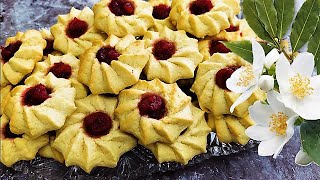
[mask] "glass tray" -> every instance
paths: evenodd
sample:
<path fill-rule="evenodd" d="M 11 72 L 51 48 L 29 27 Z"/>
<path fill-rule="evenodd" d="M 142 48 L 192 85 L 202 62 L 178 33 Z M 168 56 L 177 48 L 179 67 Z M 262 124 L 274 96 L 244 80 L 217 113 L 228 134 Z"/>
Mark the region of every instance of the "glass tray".
<path fill-rule="evenodd" d="M 92 170 L 90 174 L 88 174 L 78 167 L 74 166 L 68 167 L 52 159 L 50 159 L 39 157 L 31 161 L 24 161 L 16 163 L 12 168 L 8 168 L 0 163 L 0 179 L 4 180 L 15 179 L 88 179 L 101 177 L 111 179 L 135 179 L 148 176 L 154 173 L 174 171 L 184 168 L 184 165 L 177 163 L 169 162 L 171 163 L 158 163 L 152 153 L 141 145 L 138 145 L 137 147 L 123 155 L 118 163 L 117 167 L 112 169 L 110 168 L 98 167 Z M 207 153 L 201 154 L 194 157 L 187 166 L 193 166 L 213 157 L 220 156 L 224 156 L 240 152 L 254 147 L 258 144 L 256 141 L 250 140 L 247 145 L 243 146 L 233 143 L 229 144 L 221 143 L 217 140 L 215 132 L 208 135 Z"/>

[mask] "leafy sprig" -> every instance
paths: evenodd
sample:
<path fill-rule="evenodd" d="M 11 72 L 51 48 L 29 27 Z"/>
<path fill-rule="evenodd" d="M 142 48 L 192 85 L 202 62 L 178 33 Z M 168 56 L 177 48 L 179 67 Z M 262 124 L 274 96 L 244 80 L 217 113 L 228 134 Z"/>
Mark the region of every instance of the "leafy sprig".
<path fill-rule="evenodd" d="M 320 22 L 319 18 L 320 12 L 320 0 L 306 0 L 295 17 L 295 4 L 293 0 L 243 0 L 243 10 L 244 16 L 249 25 L 256 34 L 263 42 L 265 50 L 267 54 L 273 47 L 277 49 L 285 55 L 290 62 L 294 61 L 295 56 L 304 45 L 308 44 L 308 51 L 314 55 L 316 64 L 317 73 L 320 74 Z M 296 122 L 296 125 L 301 125 L 300 133 L 302 146 L 305 152 L 313 159 L 315 163 L 320 164 L 320 120 L 316 121 L 311 121 L 300 119 Z M 223 42 L 225 46 L 233 52 L 249 62 L 253 61 L 252 48 L 251 41 L 241 41 L 237 42 Z M 281 45 L 284 40 L 288 40 L 291 53 Z M 266 73 L 272 73 L 272 69 L 269 70 Z M 284 36 L 289 33 L 289 38 Z"/>

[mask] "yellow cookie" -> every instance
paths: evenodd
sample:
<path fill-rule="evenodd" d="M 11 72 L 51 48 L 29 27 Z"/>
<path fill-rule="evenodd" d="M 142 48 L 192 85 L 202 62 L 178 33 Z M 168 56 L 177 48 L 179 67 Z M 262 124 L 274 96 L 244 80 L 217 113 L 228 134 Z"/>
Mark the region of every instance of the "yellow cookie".
<path fill-rule="evenodd" d="M 116 111 L 116 115 L 120 121 L 120 129 L 124 131 L 132 134 L 138 138 L 141 144 L 145 145 L 154 143 L 159 141 L 162 142 L 172 143 L 177 139 L 180 133 L 192 124 L 191 98 L 183 93 L 176 84 L 166 84 L 157 79 L 150 81 L 143 81 L 141 80 L 135 85 L 132 88 L 121 91 L 119 98 L 119 103 Z"/>
<path fill-rule="evenodd" d="M 68 118 L 63 128 L 59 131 L 55 140 L 54 139 L 53 147 L 62 153 L 65 160 L 65 164 L 68 166 L 75 165 L 79 166 L 88 173 L 95 167 L 99 166 L 112 168 L 116 167 L 121 155 L 132 149 L 136 146 L 136 140 L 131 136 L 119 130 L 119 122 L 114 116 L 114 110 L 117 104 L 117 99 L 100 95 L 91 95 L 83 99 L 76 101 L 77 110 Z"/>

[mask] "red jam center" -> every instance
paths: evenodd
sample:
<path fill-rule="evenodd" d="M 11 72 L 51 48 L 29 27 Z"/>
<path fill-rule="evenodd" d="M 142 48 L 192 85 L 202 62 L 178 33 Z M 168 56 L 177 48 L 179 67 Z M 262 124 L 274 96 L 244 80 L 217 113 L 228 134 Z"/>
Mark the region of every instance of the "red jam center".
<path fill-rule="evenodd" d="M 75 18 L 71 21 L 70 21 L 66 29 L 66 33 L 69 38 L 78 38 L 87 32 L 88 28 L 88 24 L 84 21 L 81 20 L 77 18 Z"/>
<path fill-rule="evenodd" d="M 11 132 L 10 127 L 8 122 L 6 125 L 2 130 L 3 134 L 2 134 L 5 139 L 10 138 L 8 139 L 22 138 L 22 135 L 18 135 Z"/>
<path fill-rule="evenodd" d="M 43 51 L 43 55 L 46 56 L 49 54 L 51 54 L 54 50 L 53 46 L 54 40 L 52 39 L 46 39 L 47 44 L 44 50 Z"/>
<path fill-rule="evenodd" d="M 37 85 L 29 88 L 23 93 L 22 100 L 23 105 L 29 106 L 33 106 L 42 104 L 43 102 L 49 98 L 50 98 L 51 90 L 51 89 L 46 88 L 44 85 L 40 84 Z"/>
<path fill-rule="evenodd" d="M 231 25 L 230 27 L 225 30 L 228 32 L 235 32 L 239 30 L 239 26 L 233 26 Z"/>
<path fill-rule="evenodd" d="M 218 41 L 211 41 L 210 48 L 209 53 L 210 51 L 210 55 L 212 55 L 216 53 L 228 53 L 232 51 L 226 47 L 225 46 L 224 44 Z"/>
<path fill-rule="evenodd" d="M 222 89 L 227 90 L 229 90 L 226 85 L 227 78 L 228 80 L 234 72 L 240 67 L 236 66 L 230 66 L 232 67 L 227 67 L 218 71 L 216 75 L 215 80 L 216 84 Z"/>
<path fill-rule="evenodd" d="M 121 15 L 129 16 L 134 14 L 135 6 L 134 8 L 134 3 L 128 0 L 112 0 L 109 5 L 109 8 L 111 12 L 117 16 L 123 16 Z"/>
<path fill-rule="evenodd" d="M 176 51 L 176 47 L 174 43 L 166 40 L 158 40 L 153 46 L 153 53 L 154 57 L 158 60 L 166 60 L 172 57 Z"/>
<path fill-rule="evenodd" d="M 54 63 L 54 64 L 49 70 L 49 72 L 52 72 L 57 78 L 61 78 L 68 79 L 70 78 L 72 74 L 72 70 L 71 66 L 62 62 L 58 62 L 60 63 Z"/>
<path fill-rule="evenodd" d="M 113 60 L 118 60 L 118 57 L 121 55 L 114 47 L 108 46 L 105 47 L 103 47 L 97 52 L 96 57 L 99 61 L 100 62 L 102 63 L 103 62 L 108 64 L 109 66 Z"/>
<path fill-rule="evenodd" d="M 15 41 L 17 42 L 10 43 L 8 46 L 4 47 L 1 46 L 0 49 L 1 47 L 1 53 L 2 59 L 3 59 L 5 63 L 9 61 L 19 49 L 22 43 L 21 41 Z"/>
<path fill-rule="evenodd" d="M 107 135 L 112 127 L 112 121 L 109 115 L 105 113 L 101 112 L 97 112 L 90 114 L 85 117 L 83 123 L 84 128 L 87 134 L 92 137 L 97 138 L 101 137 L 102 136 Z"/>
<path fill-rule="evenodd" d="M 161 19 L 161 20 L 166 18 L 168 17 L 171 10 L 171 7 L 168 6 L 164 4 L 159 4 L 161 5 L 156 6 L 153 8 L 153 12 L 152 14 L 155 19 Z"/>
<path fill-rule="evenodd" d="M 211 1 L 212 0 L 196 0 L 190 3 L 190 10 L 192 14 L 196 15 L 200 15 L 210 11 L 213 7 L 213 5 Z"/>
<path fill-rule="evenodd" d="M 165 100 L 160 96 L 156 94 L 148 93 L 144 94 L 143 94 L 141 99 L 139 103 L 138 104 L 138 108 L 141 116 L 147 116 L 147 117 L 159 120 L 163 118 L 166 115 L 167 111 Z"/>

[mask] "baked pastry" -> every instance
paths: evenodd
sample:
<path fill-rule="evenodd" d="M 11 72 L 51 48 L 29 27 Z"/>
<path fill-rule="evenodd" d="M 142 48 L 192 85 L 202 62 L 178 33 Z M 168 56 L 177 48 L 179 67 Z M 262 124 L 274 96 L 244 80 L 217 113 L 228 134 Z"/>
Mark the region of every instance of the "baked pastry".
<path fill-rule="evenodd" d="M 245 131 L 250 126 L 254 125 L 254 121 L 247 115 L 246 117 L 242 118 L 231 115 L 225 115 L 215 116 L 211 113 L 209 113 L 208 116 L 208 122 L 207 122 L 212 131 L 216 132 L 218 138 L 220 142 L 227 143 L 235 142 L 236 143 L 243 145 L 247 144 L 250 139 L 246 134 Z"/>
<path fill-rule="evenodd" d="M 147 145 L 146 148 L 150 149 L 153 153 L 157 159 L 159 163 L 166 162 L 179 162 L 186 165 L 189 161 L 191 159 L 196 155 L 206 152 L 207 138 L 208 133 L 209 135 L 210 129 L 207 124 L 204 116 L 204 112 L 197 108 L 193 106 L 191 107 L 193 118 L 193 123 L 186 130 L 181 133 L 175 142 L 171 143 L 166 143 L 158 142 L 151 144 Z"/>
<path fill-rule="evenodd" d="M 113 34 L 119 37 L 123 37 L 128 34 L 132 34 L 134 36 L 143 36 L 146 31 L 153 25 L 152 6 L 147 2 L 140 0 L 103 0 L 93 6 L 93 10 L 95 15 L 95 25 L 99 30 L 103 31 L 109 35 Z"/>
<path fill-rule="evenodd" d="M 119 97 L 119 103 L 115 112 L 120 122 L 120 129 L 124 131 L 132 134 L 139 139 L 139 143 L 146 145 L 158 142 L 174 143 L 181 132 L 191 125 L 193 121 L 192 116 L 190 98 L 182 92 L 176 84 L 166 84 L 157 79 L 151 81 L 143 81 L 141 80 L 131 88 L 121 91 Z"/>
<path fill-rule="evenodd" d="M 30 81 L 25 85 L 21 85 L 14 88 L 11 92 L 11 96 L 3 112 L 10 118 L 10 127 L 13 133 L 18 134 L 26 134 L 34 138 L 38 137 L 50 131 L 59 129 L 64 125 L 66 117 L 70 115 L 76 108 L 74 103 L 75 89 L 71 87 L 71 82 L 65 79 L 57 78 L 51 73 L 42 79 Z"/>
<path fill-rule="evenodd" d="M 48 143 L 48 137 L 47 135 L 41 136 L 37 138 L 32 138 L 25 134 L 21 135 L 17 135 L 15 134 L 10 131 L 9 120 L 7 116 L 2 114 L 1 118 L 0 135 L 1 142 L 0 144 L 1 148 L 0 157 L 1 155 L 0 162 L 2 163 L 6 166 L 9 167 L 13 165 L 15 163 L 21 160 L 31 160 L 35 158 L 36 154 L 40 148 Z"/>
<path fill-rule="evenodd" d="M 233 72 L 242 66 L 250 66 L 252 65 L 238 56 L 232 53 L 222 54 L 216 53 L 208 60 L 201 63 L 198 68 L 196 79 L 191 89 L 196 95 L 197 95 L 201 109 L 207 112 L 212 112 L 216 116 L 230 114 L 230 108 L 240 95 L 236 93 L 229 91 L 226 86 L 226 80 L 230 77 Z M 237 106 L 232 114 L 238 117 L 246 117 L 248 114 L 248 107 L 258 100 L 265 100 L 265 94 L 261 89 L 257 89 L 248 100 Z"/>
<path fill-rule="evenodd" d="M 221 30 L 226 29 L 230 26 L 230 21 L 234 16 L 240 12 L 240 4 L 238 0 L 172 0 L 172 9 L 170 13 L 170 17 L 174 25 L 180 30 L 184 30 L 198 38 L 202 38 L 206 36 L 212 36 L 218 34 Z"/>
<path fill-rule="evenodd" d="M 114 110 L 117 104 L 117 99 L 112 97 L 108 97 L 101 95 L 91 95 L 83 99 L 76 101 L 77 109 L 67 120 L 64 126 L 57 136 L 53 144 L 53 147 L 60 151 L 64 155 L 66 166 L 77 165 L 89 173 L 95 166 L 111 167 L 110 168 L 116 167 L 118 161 L 121 155 L 132 149 L 136 146 L 136 140 L 131 136 L 119 130 L 119 122 L 114 117 Z"/>
<path fill-rule="evenodd" d="M 235 18 L 231 23 L 230 27 L 224 30 L 223 30 L 216 35 L 214 36 L 204 38 L 206 39 L 199 40 L 199 49 L 200 53 L 204 56 L 204 60 L 206 60 L 210 58 L 214 53 L 227 53 L 231 52 L 228 48 L 224 46 L 222 42 L 225 41 L 237 41 L 250 40 L 257 37 L 253 30 L 250 28 L 246 20 L 244 19 L 239 19 Z"/>
<path fill-rule="evenodd" d="M 63 15 L 58 15 L 58 23 L 52 26 L 50 30 L 54 37 L 54 41 L 53 45 L 54 49 L 62 52 L 65 54 L 70 53 L 77 57 L 79 56 L 92 46 L 92 43 L 97 40 L 104 40 L 106 35 L 101 34 L 94 26 L 94 16 L 93 12 L 90 8 L 86 7 L 82 10 L 72 8 L 69 14 Z"/>
<path fill-rule="evenodd" d="M 43 51 L 46 46 L 46 41 L 42 37 L 40 32 L 35 30 L 29 30 L 24 33 L 18 32 L 15 37 L 8 38 L 6 42 L 6 47 L 1 47 L 2 51 L 1 52 L 3 66 L 1 68 L 1 86 L 4 86 L 10 84 L 16 85 L 27 75 L 33 71 L 35 65 L 38 61 L 42 60 L 43 55 Z"/>
<path fill-rule="evenodd" d="M 40 30 L 40 32 L 42 36 L 42 38 L 46 40 L 47 44 L 44 50 L 43 51 L 44 60 L 49 54 L 54 55 L 62 55 L 62 53 L 54 49 L 53 45 L 54 41 L 54 38 L 49 29 L 46 29 L 44 28 Z"/>
<path fill-rule="evenodd" d="M 5 107 L 11 95 L 12 85 L 8 85 L 4 87 L 1 87 L 0 95 L 1 101 L 0 99 L 1 104 L 0 107 L 1 105 L 1 110 L 0 115 L 2 115 Z"/>
<path fill-rule="evenodd" d="M 86 97 L 88 92 L 87 93 L 87 88 L 77 80 L 79 68 L 80 60 L 71 54 L 61 55 L 63 56 L 57 56 L 51 55 L 49 54 L 47 59 L 45 61 L 39 62 L 37 63 L 35 68 L 33 72 L 25 81 L 26 85 L 27 84 L 31 81 L 39 81 L 45 77 L 50 72 L 58 78 L 62 78 L 67 79 L 71 81 L 71 86 L 75 88 L 76 92 L 76 99 L 80 99 Z"/>
<path fill-rule="evenodd" d="M 172 30 L 176 30 L 176 27 L 172 24 L 169 16 L 171 9 L 171 0 L 149 0 L 148 2 L 151 4 L 153 8 L 152 15 L 154 19 L 154 26 L 150 28 L 155 31 L 159 31 L 163 28 L 166 27 Z"/>
<path fill-rule="evenodd" d="M 88 86 L 93 94 L 102 94 L 107 93 L 118 94 L 122 90 L 127 87 L 131 86 L 137 82 L 143 69 L 147 63 L 148 59 L 148 56 L 145 51 L 143 41 L 137 41 L 133 35 L 128 35 L 122 38 L 119 38 L 111 34 L 105 42 L 99 41 L 91 48 L 83 54 L 80 58 L 80 67 L 78 77 L 79 81 Z"/>
<path fill-rule="evenodd" d="M 190 38 L 186 35 L 185 31 L 172 31 L 166 27 L 158 32 L 153 32 L 149 31 L 145 34 L 144 39 L 146 42 L 146 47 L 149 54 L 149 60 L 144 70 L 148 80 L 152 80 L 157 78 L 167 83 L 173 83 L 180 79 L 186 79 L 194 77 L 194 72 L 199 63 L 201 62 L 203 57 L 200 53 L 198 49 L 197 39 Z"/>
<path fill-rule="evenodd" d="M 51 158 L 59 162 L 64 164 L 64 158 L 62 154 L 52 146 L 54 141 L 56 138 L 56 133 L 55 131 L 51 131 L 48 133 L 49 139 L 49 143 L 41 148 L 38 153 L 40 156 L 48 158 Z"/>

